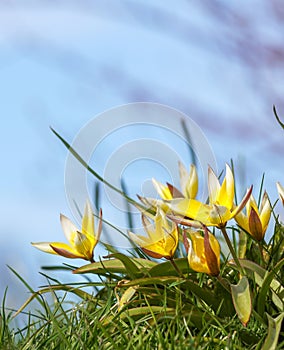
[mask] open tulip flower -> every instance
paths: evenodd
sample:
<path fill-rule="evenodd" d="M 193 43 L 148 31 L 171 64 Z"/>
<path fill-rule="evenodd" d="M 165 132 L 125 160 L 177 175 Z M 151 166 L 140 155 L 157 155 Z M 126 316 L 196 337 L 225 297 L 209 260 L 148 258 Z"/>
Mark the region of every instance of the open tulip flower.
<path fill-rule="evenodd" d="M 179 170 L 180 182 L 181 192 L 177 188 L 170 184 L 164 185 L 156 180 L 152 179 L 153 184 L 161 198 L 164 200 L 170 200 L 174 198 L 190 198 L 194 199 L 196 197 L 198 189 L 198 178 L 196 169 L 195 165 L 191 164 L 190 168 L 190 172 L 188 172 L 183 164 L 179 161 Z"/>
<path fill-rule="evenodd" d="M 165 258 L 171 260 L 174 256 L 178 243 L 178 230 L 177 225 L 169 221 L 166 216 L 162 209 L 158 207 L 156 214 L 153 218 L 153 222 L 147 217 L 148 213 L 142 214 L 142 220 L 143 226 L 148 236 L 147 237 L 129 232 L 130 237 L 134 243 L 141 247 L 142 250 L 148 255 L 154 258 Z"/>
<path fill-rule="evenodd" d="M 48 253 L 60 255 L 69 258 L 81 258 L 93 262 L 93 251 L 99 240 L 102 229 L 102 211 L 100 210 L 99 218 L 99 222 L 97 231 L 95 233 L 94 216 L 90 202 L 87 200 L 84 213 L 82 220 L 82 227 L 79 231 L 74 224 L 65 216 L 61 214 L 60 219 L 63 231 L 66 237 L 69 242 L 69 245 L 65 243 L 55 242 L 46 242 L 32 243 L 32 245 L 38 249 Z"/>
<path fill-rule="evenodd" d="M 205 204 L 194 199 L 182 198 L 174 199 L 170 201 L 166 201 L 168 207 L 172 210 L 173 214 L 180 218 L 180 223 L 183 223 L 181 217 L 185 218 L 184 222 L 188 222 L 188 219 L 198 221 L 207 226 L 216 226 L 220 228 L 225 227 L 227 222 L 238 214 L 243 208 L 251 195 L 252 189 L 252 185 L 248 190 L 241 203 L 237 206 L 234 205 L 234 178 L 230 168 L 227 164 L 225 177 L 221 186 L 218 179 L 211 168 L 209 166 L 208 175 L 209 204 Z"/>
<path fill-rule="evenodd" d="M 184 230 L 184 244 L 188 254 L 188 258 L 189 266 L 193 271 L 204 273 L 215 276 L 218 276 L 220 271 L 220 246 L 218 241 L 213 234 L 208 231 L 207 227 L 204 227 L 204 237 L 200 233 L 193 231 L 188 232 L 189 238 L 187 236 Z"/>
<path fill-rule="evenodd" d="M 284 206 L 284 187 L 279 183 L 281 182 L 277 182 L 276 184 L 279 196 Z"/>
<path fill-rule="evenodd" d="M 261 241 L 264 237 L 270 219 L 271 213 L 271 208 L 268 197 L 266 191 L 263 195 L 261 205 L 259 210 L 256 203 L 256 202 L 252 194 L 246 204 L 246 216 L 243 212 L 239 212 L 235 217 L 236 221 L 241 228 L 247 232 L 258 241 Z"/>

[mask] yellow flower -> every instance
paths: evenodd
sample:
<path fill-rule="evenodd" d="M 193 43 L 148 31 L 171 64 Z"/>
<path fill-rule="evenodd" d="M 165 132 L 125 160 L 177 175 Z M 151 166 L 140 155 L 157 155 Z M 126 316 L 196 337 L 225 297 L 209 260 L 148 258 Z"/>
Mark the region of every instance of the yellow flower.
<path fill-rule="evenodd" d="M 268 197 L 266 191 L 263 195 L 262 202 L 259 210 L 256 203 L 256 202 L 253 196 L 251 195 L 246 205 L 246 216 L 243 212 L 239 212 L 235 217 L 235 219 L 239 226 L 247 232 L 258 241 L 261 241 L 264 237 L 270 219 L 271 213 L 271 208 Z"/>
<path fill-rule="evenodd" d="M 284 206 L 284 187 L 279 183 L 281 182 L 277 182 L 276 184 L 279 195 L 280 198 Z"/>
<path fill-rule="evenodd" d="M 247 192 L 240 204 L 238 206 L 234 206 L 234 180 L 232 172 L 229 166 L 227 164 L 225 177 L 221 186 L 218 179 L 211 168 L 209 166 L 208 175 L 209 204 L 204 204 L 194 199 L 174 199 L 170 201 L 166 201 L 168 207 L 172 210 L 175 215 L 185 217 L 192 220 L 201 222 L 207 226 L 216 226 L 220 228 L 225 227 L 226 223 L 241 211 L 250 197 L 252 190 L 252 186 Z M 182 219 L 180 221 L 182 224 Z"/>
<path fill-rule="evenodd" d="M 99 240 L 102 229 L 102 212 L 100 209 L 99 220 L 98 228 L 95 234 L 94 217 L 90 202 L 87 200 L 84 213 L 82 220 L 82 228 L 80 232 L 73 223 L 65 216 L 61 214 L 60 219 L 63 231 L 66 237 L 69 242 L 69 245 L 65 243 L 55 242 L 46 242 L 32 243 L 33 246 L 38 249 L 48 253 L 60 255 L 69 258 L 81 258 L 93 262 L 93 251 Z"/>
<path fill-rule="evenodd" d="M 148 215 L 146 212 L 142 214 L 142 220 L 143 226 L 148 236 L 148 237 L 136 234 L 129 232 L 130 237 L 134 243 L 141 247 L 142 250 L 148 255 L 152 257 L 157 259 L 161 258 L 172 259 L 175 253 L 178 243 L 178 230 L 177 225 L 169 221 L 166 217 L 165 213 L 158 206 L 157 211 L 155 216 L 149 215 L 149 216 L 154 219 L 150 220 L 146 215 Z"/>
<path fill-rule="evenodd" d="M 193 199 L 196 197 L 198 189 L 198 178 L 196 169 L 195 165 L 191 164 L 190 168 L 190 172 L 188 172 L 183 164 L 179 161 L 179 169 L 180 183 L 181 191 L 172 185 L 168 183 L 165 185 L 161 183 L 154 179 L 152 179 L 153 184 L 156 190 L 160 196 L 163 200 L 170 200 L 174 198 L 189 198 Z"/>
<path fill-rule="evenodd" d="M 206 226 L 204 228 L 204 238 L 199 232 L 190 231 L 189 234 L 190 239 L 187 238 L 185 231 L 184 232 L 184 242 L 188 255 L 188 260 L 190 268 L 195 271 L 204 273 L 215 276 L 218 276 L 220 271 L 220 246 L 218 241 L 213 234 L 209 232 Z"/>

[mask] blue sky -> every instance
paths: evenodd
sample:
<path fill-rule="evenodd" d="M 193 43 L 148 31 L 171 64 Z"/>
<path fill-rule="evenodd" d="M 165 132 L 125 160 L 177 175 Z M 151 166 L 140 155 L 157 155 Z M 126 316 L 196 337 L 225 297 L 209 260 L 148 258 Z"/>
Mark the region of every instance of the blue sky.
<path fill-rule="evenodd" d="M 2 2 L 0 6 L 0 74 L 1 156 L 2 165 L 1 180 L 0 270 L 1 276 L 0 293 L 8 283 L 10 287 L 8 303 L 18 306 L 27 295 L 19 296 L 19 283 L 7 270 L 6 264 L 10 265 L 25 277 L 35 288 L 44 281 L 38 274 L 40 265 L 55 264 L 64 260 L 33 250 L 29 241 L 59 240 L 63 237 L 59 222 L 59 212 L 72 216 L 65 196 L 64 173 L 67 152 L 49 129 L 51 125 L 70 142 L 88 121 L 106 110 L 122 104 L 141 101 L 166 104 L 186 114 L 200 126 L 210 143 L 216 157 L 219 171 L 233 158 L 239 170 L 239 179 L 243 176 L 242 189 L 253 183 L 259 184 L 263 172 L 267 173 L 265 185 L 273 199 L 277 198 L 275 181 L 283 181 L 283 132 L 273 118 L 272 105 L 276 104 L 280 115 L 284 116 L 284 71 L 279 48 L 283 35 L 283 23 L 279 18 L 283 13 L 283 7 L 274 8 L 264 1 L 237 6 L 237 2 L 218 2 L 220 6 L 198 1 L 181 1 L 176 5 L 168 1 L 131 1 L 119 2 L 114 1 L 59 1 L 55 3 L 46 1 Z M 136 193 L 138 182 L 143 178 L 143 164 L 139 167 L 137 181 L 130 190 Z M 96 159 L 101 169 L 105 163 L 103 149 Z M 135 168 L 125 171 L 129 179 L 135 175 Z M 119 138 L 111 143 L 111 148 L 119 146 Z M 158 169 L 155 176 L 160 173 L 163 181 L 164 173 Z M 148 167 L 144 175 L 148 179 L 150 175 Z M 278 206 L 279 213 L 283 216 L 283 208 Z M 189 156 L 185 155 L 184 163 L 189 161 Z"/>

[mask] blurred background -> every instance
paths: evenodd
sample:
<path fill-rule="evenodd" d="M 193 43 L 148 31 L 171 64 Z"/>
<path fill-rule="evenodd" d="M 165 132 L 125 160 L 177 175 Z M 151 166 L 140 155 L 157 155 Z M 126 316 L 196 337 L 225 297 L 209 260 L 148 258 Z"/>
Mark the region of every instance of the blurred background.
<path fill-rule="evenodd" d="M 28 292 L 6 266 L 11 266 L 35 288 L 47 282 L 38 273 L 41 265 L 61 264 L 64 259 L 41 253 L 30 246 L 31 241 L 64 240 L 59 221 L 59 212 L 72 217 L 65 197 L 64 172 L 67 151 L 51 132 L 50 125 L 71 142 L 81 128 L 92 118 L 110 108 L 132 102 L 153 102 L 169 105 L 190 116 L 204 132 L 215 154 L 219 171 L 233 158 L 242 190 L 253 182 L 257 193 L 263 172 L 265 172 L 265 186 L 273 202 L 277 199 L 275 181 L 284 182 L 283 156 L 284 152 L 283 131 L 277 123 L 271 108 L 276 105 L 279 116 L 284 120 L 284 6 L 281 0 L 241 2 L 229 1 L 190 1 L 182 0 L 175 4 L 170 1 L 127 0 L 119 2 L 115 0 L 55 1 L 0 1 L 0 103 L 1 133 L 0 260 L 0 290 L 1 300 L 6 286 L 8 286 L 7 306 L 17 309 L 28 296 Z M 279 204 L 277 210 L 283 219 L 283 209 Z M 74 282 L 73 275 L 66 279 Z"/>

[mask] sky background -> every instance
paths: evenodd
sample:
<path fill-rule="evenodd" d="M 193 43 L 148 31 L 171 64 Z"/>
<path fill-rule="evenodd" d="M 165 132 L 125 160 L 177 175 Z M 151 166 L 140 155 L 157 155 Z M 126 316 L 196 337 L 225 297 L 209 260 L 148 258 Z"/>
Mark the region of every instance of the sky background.
<path fill-rule="evenodd" d="M 116 106 L 134 102 L 150 102 L 168 105 L 188 115 L 203 131 L 215 155 L 219 172 L 232 157 L 238 170 L 237 177 L 243 190 L 253 182 L 258 190 L 263 171 L 266 175 L 265 187 L 273 201 L 277 198 L 275 181 L 284 182 L 283 155 L 284 151 L 283 134 L 273 115 L 272 106 L 276 105 L 279 115 L 284 119 L 284 4 L 279 0 L 261 1 L 180 1 L 176 3 L 169 1 L 115 1 L 8 1 L 0 2 L 0 113 L 2 134 L 0 140 L 1 163 L 0 200 L 0 296 L 9 285 L 7 305 L 16 308 L 29 296 L 16 277 L 11 274 L 6 265 L 10 265 L 35 288 L 46 282 L 38 273 L 41 265 L 58 264 L 66 260 L 39 252 L 30 246 L 31 241 L 64 240 L 59 221 L 59 212 L 72 217 L 65 195 L 64 176 L 67 151 L 50 130 L 50 125 L 71 142 L 82 127 L 96 116 Z M 135 166 L 125 172 L 131 195 L 140 191 L 139 182 L 150 177 L 149 165 L 139 164 L 135 174 Z M 141 130 L 126 129 L 123 134 L 109 140 L 107 145 L 113 149 L 123 144 L 133 136 L 144 137 Z M 105 153 L 101 146 L 95 160 L 98 171 L 103 170 L 105 165 Z M 165 182 L 167 174 L 153 167 L 154 176 Z M 174 143 L 174 140 L 165 140 L 157 135 L 150 134 L 162 143 Z M 191 157 L 184 153 L 183 162 L 188 165 Z M 279 205 L 276 210 L 283 216 L 283 208 Z M 73 282 L 75 277 L 62 276 Z M 111 212 L 105 217 L 112 222 Z"/>

